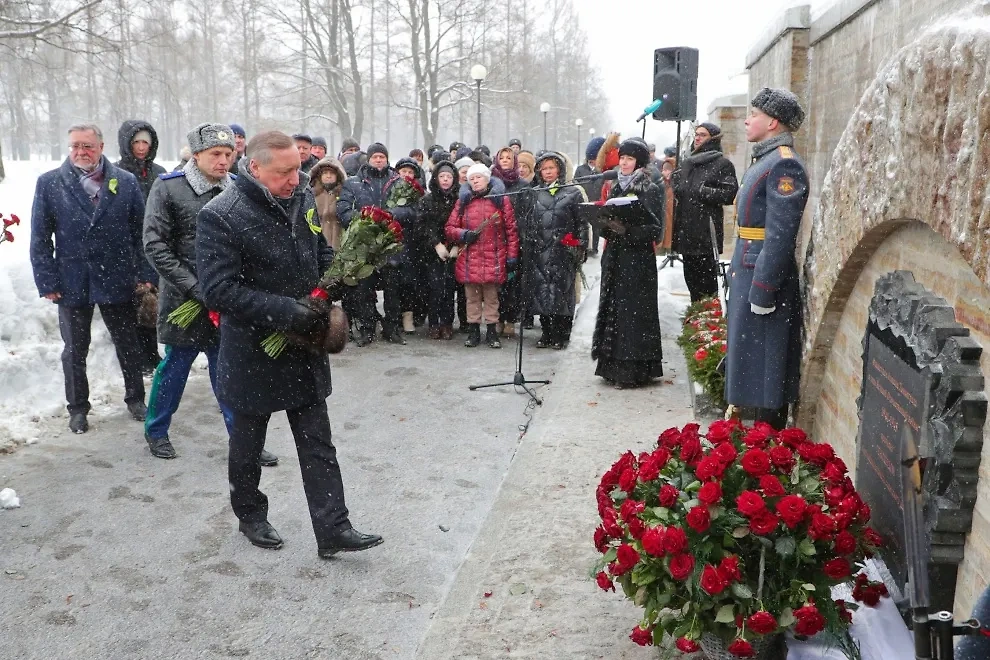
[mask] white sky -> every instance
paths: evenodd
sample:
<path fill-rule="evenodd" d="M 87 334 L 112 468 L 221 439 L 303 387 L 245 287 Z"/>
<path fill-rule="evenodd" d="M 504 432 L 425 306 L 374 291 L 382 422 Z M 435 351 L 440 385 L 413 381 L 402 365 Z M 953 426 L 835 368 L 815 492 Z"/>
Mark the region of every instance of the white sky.
<path fill-rule="evenodd" d="M 816 11 L 831 0 L 648 0 L 574 0 L 582 26 L 589 35 L 591 57 L 601 70 L 602 84 L 609 99 L 614 126 L 596 128 L 600 135 L 607 130 L 619 130 L 624 136 L 639 135 L 643 128 L 634 121 L 652 101 L 652 66 L 654 49 L 680 46 L 697 48 L 699 52 L 698 119 L 705 120 L 709 103 L 720 96 L 747 92 L 748 82 L 744 67 L 746 55 L 774 19 L 787 7 L 808 4 Z M 660 147 L 674 143 L 676 123 L 647 120 L 646 138 Z"/>

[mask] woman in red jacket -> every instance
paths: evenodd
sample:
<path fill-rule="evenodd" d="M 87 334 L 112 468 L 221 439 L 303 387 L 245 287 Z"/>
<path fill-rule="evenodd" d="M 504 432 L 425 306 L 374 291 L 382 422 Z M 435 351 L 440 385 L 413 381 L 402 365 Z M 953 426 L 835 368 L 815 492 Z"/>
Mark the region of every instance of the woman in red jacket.
<path fill-rule="evenodd" d="M 519 245 L 514 210 L 500 180 L 491 178 L 490 170 L 483 164 L 477 163 L 468 170 L 468 183 L 462 187 L 459 198 L 446 224 L 445 231 L 448 239 L 463 246 L 457 258 L 455 273 L 456 280 L 465 286 L 469 329 L 465 346 L 474 347 L 480 343 L 480 324 L 483 316 L 487 326 L 486 341 L 491 348 L 501 348 L 496 326 L 499 319 L 498 292 L 500 285 L 513 276 L 519 253 Z"/>

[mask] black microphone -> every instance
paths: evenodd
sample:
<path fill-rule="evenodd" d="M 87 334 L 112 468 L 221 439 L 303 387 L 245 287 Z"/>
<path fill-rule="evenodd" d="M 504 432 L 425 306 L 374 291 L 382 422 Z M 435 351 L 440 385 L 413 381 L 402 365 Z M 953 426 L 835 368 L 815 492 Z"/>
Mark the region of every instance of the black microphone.
<path fill-rule="evenodd" d="M 642 121 L 649 115 L 650 115 L 657 111 L 662 105 L 662 100 L 656 99 L 646 108 L 645 108 L 643 113 L 637 118 L 636 122 Z"/>
<path fill-rule="evenodd" d="M 615 170 L 610 170 L 603 173 L 599 173 L 576 178 L 569 183 L 580 183 L 596 181 L 615 180 L 618 178 L 618 172 Z"/>
<path fill-rule="evenodd" d="M 619 176 L 619 171 L 613 169 L 598 175 L 604 180 L 609 181 L 613 180 L 617 180 Z"/>

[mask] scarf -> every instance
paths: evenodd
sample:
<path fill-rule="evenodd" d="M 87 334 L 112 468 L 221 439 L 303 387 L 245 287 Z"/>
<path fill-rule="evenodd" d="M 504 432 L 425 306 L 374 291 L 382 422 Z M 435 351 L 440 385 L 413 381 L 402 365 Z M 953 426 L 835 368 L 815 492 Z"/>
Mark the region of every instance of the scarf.
<path fill-rule="evenodd" d="M 75 168 L 79 175 L 79 182 L 87 196 L 93 201 L 95 206 L 98 202 L 100 193 L 105 176 L 105 161 L 102 156 L 100 161 L 94 169 L 88 172 L 77 167 Z"/>
<path fill-rule="evenodd" d="M 621 171 L 618 174 L 618 180 L 617 180 L 619 187 L 624 191 L 628 190 L 639 170 L 637 169 L 632 172 L 631 174 L 627 175 L 622 174 Z"/>
<path fill-rule="evenodd" d="M 504 182 L 507 187 L 514 184 L 520 180 L 520 174 L 518 168 L 518 155 L 511 149 L 502 149 L 496 154 L 495 163 L 491 169 L 491 174 Z M 504 170 L 498 162 L 500 155 L 506 151 L 512 154 L 513 161 L 512 170 Z"/>
<path fill-rule="evenodd" d="M 794 147 L 794 139 L 792 134 L 787 131 L 776 136 L 757 143 L 752 150 L 752 158 L 754 162 L 758 159 L 781 146 L 785 146 Z"/>

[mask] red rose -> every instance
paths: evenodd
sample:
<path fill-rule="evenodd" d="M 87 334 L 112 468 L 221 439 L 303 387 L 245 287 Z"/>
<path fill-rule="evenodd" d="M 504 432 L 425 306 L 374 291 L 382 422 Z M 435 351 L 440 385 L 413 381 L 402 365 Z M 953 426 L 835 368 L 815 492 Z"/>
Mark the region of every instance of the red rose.
<path fill-rule="evenodd" d="M 836 507 L 845 496 L 845 490 L 839 486 L 832 486 L 824 489 L 824 503 L 830 507 Z"/>
<path fill-rule="evenodd" d="M 634 467 L 635 463 L 635 457 L 631 451 L 625 451 L 609 470 L 613 471 L 616 475 L 620 475 L 626 469 Z"/>
<path fill-rule="evenodd" d="M 687 536 L 684 528 L 673 526 L 667 528 L 664 538 L 664 548 L 667 553 L 674 555 L 682 552 L 687 546 Z"/>
<path fill-rule="evenodd" d="M 664 554 L 664 527 L 654 527 L 646 530 L 643 534 L 640 540 L 644 550 L 648 554 L 654 557 L 662 557 Z"/>
<path fill-rule="evenodd" d="M 638 477 L 641 482 L 647 482 L 655 480 L 659 477 L 660 467 L 656 461 L 652 456 L 647 456 L 645 460 L 641 460 L 640 464 Z"/>
<path fill-rule="evenodd" d="M 676 640 L 675 644 L 676 648 L 684 653 L 693 653 L 699 651 L 701 647 L 696 642 L 685 637 L 681 637 Z"/>
<path fill-rule="evenodd" d="M 837 506 L 836 508 L 839 512 L 854 515 L 859 511 L 862 501 L 856 493 L 848 493 Z"/>
<path fill-rule="evenodd" d="M 812 636 L 824 629 L 826 622 L 824 617 L 817 609 L 813 602 L 806 605 L 794 611 L 794 615 L 797 620 L 794 631 L 797 635 Z"/>
<path fill-rule="evenodd" d="M 798 428 L 788 428 L 779 432 L 777 436 L 778 440 L 784 444 L 792 448 L 795 448 L 802 444 L 808 442 L 807 437 L 804 431 Z"/>
<path fill-rule="evenodd" d="M 774 632 L 779 625 L 773 615 L 765 611 L 759 611 L 749 616 L 747 620 L 747 625 L 750 630 L 761 635 L 765 635 Z"/>
<path fill-rule="evenodd" d="M 835 550 L 838 554 L 845 555 L 852 554 L 856 549 L 857 544 L 855 538 L 850 532 L 843 530 L 836 535 L 834 545 Z"/>
<path fill-rule="evenodd" d="M 594 532 L 594 543 L 596 548 L 600 553 L 604 553 L 607 551 L 608 547 L 609 536 L 603 527 L 599 525 Z"/>
<path fill-rule="evenodd" d="M 861 523 L 865 523 L 869 521 L 871 517 L 871 509 L 869 505 L 864 503 L 862 504 L 857 513 L 857 520 Z"/>
<path fill-rule="evenodd" d="M 714 566 L 706 565 L 703 570 L 700 581 L 700 587 L 706 592 L 711 595 L 716 595 L 725 590 L 728 586 L 728 582 L 719 572 Z"/>
<path fill-rule="evenodd" d="M 769 455 L 764 450 L 757 448 L 748 450 L 744 453 L 741 461 L 741 465 L 746 472 L 752 476 L 757 477 L 768 473 L 770 469 L 771 463 Z"/>
<path fill-rule="evenodd" d="M 632 569 L 640 561 L 640 555 L 633 547 L 624 543 L 617 548 L 617 562 L 616 569 L 612 571 L 613 575 L 621 575 Z"/>
<path fill-rule="evenodd" d="M 841 459 L 835 459 L 827 464 L 822 472 L 823 478 L 831 482 L 841 482 L 846 475 L 846 467 L 844 463 Z"/>
<path fill-rule="evenodd" d="M 692 437 L 682 437 L 680 459 L 691 466 L 700 459 L 702 454 L 702 450 L 700 438 L 696 436 Z"/>
<path fill-rule="evenodd" d="M 658 497 L 660 506 L 670 508 L 677 502 L 679 492 L 678 489 L 668 484 L 664 484 L 659 491 Z"/>
<path fill-rule="evenodd" d="M 781 471 L 787 473 L 793 469 L 795 463 L 795 459 L 792 451 L 785 446 L 777 445 L 768 450 L 771 463 Z"/>
<path fill-rule="evenodd" d="M 851 624 L 853 616 L 852 612 L 847 608 L 846 603 L 843 599 L 839 599 L 834 601 L 837 607 L 838 612 L 841 619 L 847 624 Z"/>
<path fill-rule="evenodd" d="M 707 439 L 714 444 L 718 444 L 729 440 L 731 436 L 732 425 L 728 421 L 722 420 L 718 420 L 711 423 L 706 434 Z"/>
<path fill-rule="evenodd" d="M 658 438 L 658 444 L 662 447 L 672 449 L 680 445 L 681 431 L 676 428 L 670 428 L 661 433 L 661 434 Z"/>
<path fill-rule="evenodd" d="M 822 513 L 815 513 L 811 518 L 808 531 L 809 537 L 813 540 L 831 540 L 836 531 L 836 524 L 834 518 Z"/>
<path fill-rule="evenodd" d="M 663 469 L 669 461 L 671 457 L 670 451 L 665 447 L 659 447 L 651 455 L 658 468 L 659 469 Z"/>
<path fill-rule="evenodd" d="M 686 514 L 686 523 L 699 534 L 708 530 L 710 526 L 711 522 L 710 514 L 706 506 L 700 505 L 694 507 Z"/>
<path fill-rule="evenodd" d="M 603 490 L 610 491 L 618 484 L 618 479 L 619 473 L 614 470 L 614 468 L 606 471 L 602 476 L 599 485 L 599 489 Z"/>
<path fill-rule="evenodd" d="M 631 499 L 626 499 L 622 504 L 619 511 L 619 517 L 627 523 L 634 517 L 645 510 L 645 503 L 643 502 Z"/>
<path fill-rule="evenodd" d="M 698 362 L 703 362 L 708 356 L 707 351 L 703 348 L 698 348 L 694 355 L 694 359 Z"/>
<path fill-rule="evenodd" d="M 805 443 L 797 447 L 796 450 L 801 459 L 807 463 L 816 463 L 818 455 L 814 444 L 810 443 Z"/>
<path fill-rule="evenodd" d="M 849 514 L 838 512 L 834 514 L 833 519 L 835 520 L 837 529 L 840 530 L 845 530 L 851 523 L 854 517 Z"/>
<path fill-rule="evenodd" d="M 780 499 L 776 505 L 776 509 L 781 518 L 788 527 L 792 529 L 798 525 L 803 519 L 807 504 L 801 496 L 797 495 L 789 495 Z"/>
<path fill-rule="evenodd" d="M 615 538 L 620 538 L 623 534 L 623 530 L 617 523 L 618 518 L 614 509 L 605 510 L 605 514 L 602 519 L 603 521 L 603 528 L 610 537 Z"/>
<path fill-rule="evenodd" d="M 760 477 L 760 487 L 767 498 L 784 496 L 786 492 L 778 477 L 768 474 Z"/>
<path fill-rule="evenodd" d="M 764 509 L 750 518 L 749 525 L 750 529 L 754 534 L 761 535 L 767 535 L 774 531 L 779 523 L 779 518 L 768 510 Z"/>
<path fill-rule="evenodd" d="M 746 490 L 741 493 L 736 499 L 736 505 L 740 513 L 747 517 L 751 517 L 764 510 L 766 505 L 762 497 L 756 491 Z"/>
<path fill-rule="evenodd" d="M 620 489 L 628 493 L 632 492 L 637 483 L 637 473 L 631 468 L 626 468 L 620 475 L 618 483 Z"/>
<path fill-rule="evenodd" d="M 857 584 L 852 593 L 853 598 L 857 601 L 861 602 L 870 607 L 875 607 L 878 605 L 881 596 L 878 590 L 872 586 L 861 586 Z"/>
<path fill-rule="evenodd" d="M 679 581 L 687 579 L 691 574 L 694 569 L 695 563 L 694 557 L 686 553 L 680 553 L 671 557 L 669 563 L 669 572 L 674 579 Z"/>
<path fill-rule="evenodd" d="M 737 638 L 728 646 L 727 651 L 738 657 L 747 658 L 756 657 L 756 652 L 752 645 L 747 641 L 741 638 Z"/>
<path fill-rule="evenodd" d="M 641 646 L 649 646 L 653 644 L 653 635 L 652 628 L 644 629 L 640 626 L 635 627 L 630 634 L 630 639 L 637 644 Z"/>
<path fill-rule="evenodd" d="M 711 454 L 701 459 L 695 469 L 695 475 L 699 480 L 706 481 L 715 477 L 721 478 L 726 466 L 717 456 Z"/>
<path fill-rule="evenodd" d="M 863 533 L 867 544 L 876 547 L 880 547 L 884 545 L 883 537 L 873 529 L 869 527 L 866 527 Z"/>
<path fill-rule="evenodd" d="M 738 453 L 735 447 L 732 443 L 723 443 L 714 448 L 712 455 L 716 456 L 721 462 L 727 465 L 732 463 L 737 457 Z"/>
<path fill-rule="evenodd" d="M 815 452 L 815 463 L 821 466 L 825 466 L 829 463 L 835 460 L 838 460 L 840 468 L 844 476 L 845 471 L 844 464 L 840 459 L 836 459 L 834 449 L 830 444 L 824 443 L 814 444 Z M 839 477 L 840 481 L 843 477 Z"/>
<path fill-rule="evenodd" d="M 646 528 L 644 523 L 637 516 L 628 521 L 627 523 L 629 534 L 635 539 L 640 540 L 645 532 Z"/>
<path fill-rule="evenodd" d="M 742 578 L 741 572 L 739 566 L 739 556 L 731 555 L 723 558 L 719 565 L 718 570 L 721 575 L 729 582 L 736 581 L 740 581 Z"/>
<path fill-rule="evenodd" d="M 722 498 L 722 490 L 720 484 L 716 482 L 709 482 L 702 485 L 698 492 L 698 497 L 699 501 L 706 505 L 714 505 Z"/>
<path fill-rule="evenodd" d="M 598 585 L 602 590 L 606 591 L 610 590 L 614 592 L 615 588 L 614 584 L 611 578 L 603 571 L 597 574 L 596 579 Z"/>
<path fill-rule="evenodd" d="M 754 428 L 747 433 L 743 438 L 743 443 L 750 448 L 764 448 L 769 444 L 770 435 L 764 428 Z"/>
<path fill-rule="evenodd" d="M 843 579 L 851 575 L 851 566 L 848 560 L 842 556 L 828 561 L 823 564 L 822 570 L 828 577 L 834 580 Z"/>

